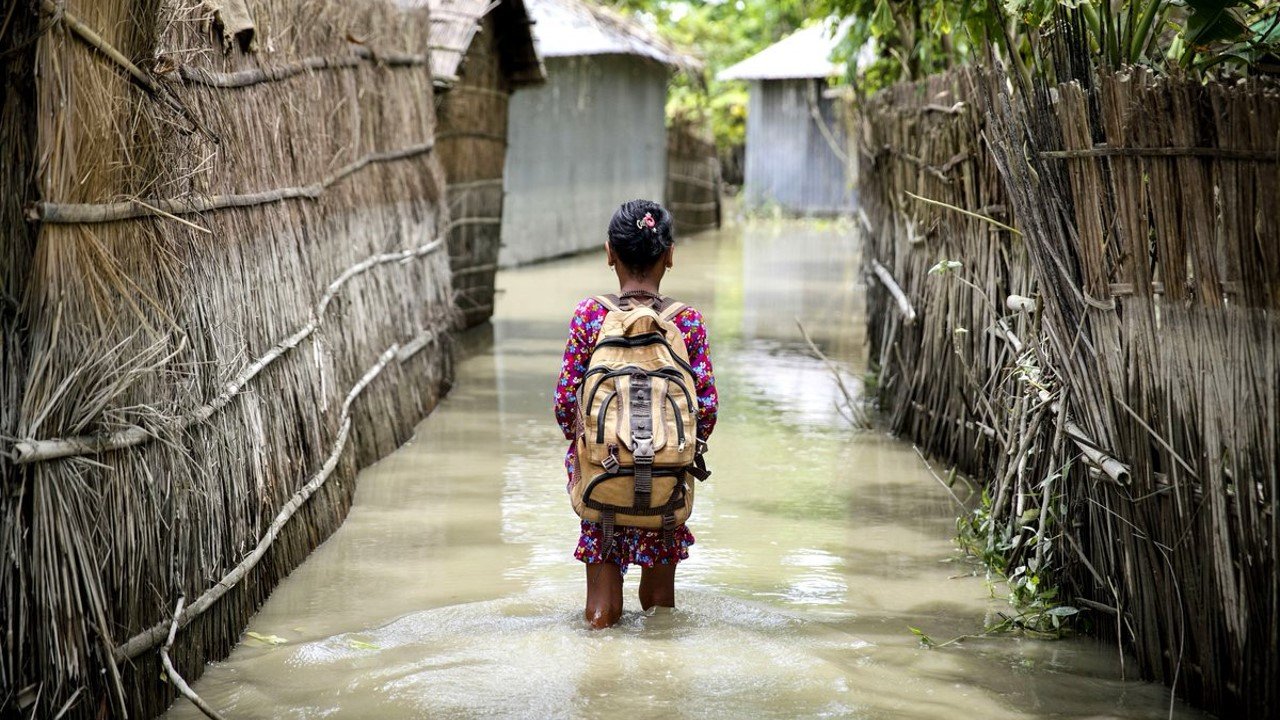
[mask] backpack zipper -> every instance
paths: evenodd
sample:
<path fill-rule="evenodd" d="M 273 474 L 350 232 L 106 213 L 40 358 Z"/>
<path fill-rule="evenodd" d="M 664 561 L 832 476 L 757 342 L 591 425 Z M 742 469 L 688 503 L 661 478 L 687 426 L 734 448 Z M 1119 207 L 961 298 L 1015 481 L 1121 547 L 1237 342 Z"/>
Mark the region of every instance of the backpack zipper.
<path fill-rule="evenodd" d="M 613 390 L 610 394 L 606 396 L 602 403 L 597 419 L 597 438 L 596 443 L 604 443 L 605 423 L 608 408 L 617 394 L 617 390 Z"/>
<path fill-rule="evenodd" d="M 692 395 L 678 371 L 670 369 L 646 370 L 634 365 L 629 365 L 611 371 L 604 367 L 591 368 L 584 377 L 581 387 L 585 388 L 587 379 L 594 374 L 605 373 L 591 389 L 584 407 L 589 411 L 601 383 L 610 378 L 629 375 L 640 372 L 652 377 L 659 377 L 676 383 L 685 396 L 691 413 L 696 413 L 696 405 Z"/>
<path fill-rule="evenodd" d="M 584 502 L 588 500 L 596 486 L 603 482 L 614 478 L 634 475 L 634 469 L 626 469 L 614 472 L 605 472 L 594 476 L 586 486 L 581 497 Z M 682 480 L 681 474 L 684 470 L 684 466 L 669 468 L 654 468 L 653 478 L 670 477 L 675 479 L 677 487 L 681 484 Z M 616 506 L 618 512 L 624 514 L 632 508 L 621 506 Z"/>
<path fill-rule="evenodd" d="M 683 452 L 686 447 L 686 441 L 683 421 L 679 410 L 675 400 L 669 393 L 666 397 L 671 406 L 676 426 L 678 445 L 678 452 Z"/>
<path fill-rule="evenodd" d="M 689 372 L 690 376 L 695 375 L 692 367 L 675 353 L 673 348 L 663 335 L 651 332 L 631 337 L 615 337 L 607 338 L 597 341 L 595 348 L 615 345 L 629 347 L 639 347 L 656 344 L 662 344 L 668 349 L 673 360 Z"/>
<path fill-rule="evenodd" d="M 650 375 L 660 377 L 667 380 L 669 383 L 674 382 L 682 391 L 687 401 L 691 413 L 696 413 L 696 406 L 691 393 L 685 383 L 683 377 L 676 371 L 668 369 L 658 369 L 660 370 L 648 371 Z"/>

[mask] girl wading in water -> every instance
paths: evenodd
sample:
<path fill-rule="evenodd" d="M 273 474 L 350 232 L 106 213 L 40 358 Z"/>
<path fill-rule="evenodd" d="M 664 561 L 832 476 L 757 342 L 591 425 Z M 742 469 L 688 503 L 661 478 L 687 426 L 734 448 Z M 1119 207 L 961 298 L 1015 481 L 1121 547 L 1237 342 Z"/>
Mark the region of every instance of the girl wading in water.
<path fill-rule="evenodd" d="M 692 508 L 694 479 L 707 476 L 700 455 L 716 421 L 717 397 L 703 318 L 697 310 L 659 294 L 664 273 L 673 266 L 674 242 L 671 214 L 658 203 L 635 199 L 620 206 L 610 222 L 605 250 L 608 264 L 617 274 L 619 293 L 583 299 L 574 312 L 555 396 L 555 415 L 570 445 L 565 462 L 574 507 L 583 518 L 575 557 L 586 564 L 587 590 L 585 620 L 598 629 L 614 625 L 622 615 L 622 580 L 630 564 L 643 568 L 638 595 L 643 608 L 674 607 L 676 563 L 687 558 L 695 538 L 683 522 Z"/>

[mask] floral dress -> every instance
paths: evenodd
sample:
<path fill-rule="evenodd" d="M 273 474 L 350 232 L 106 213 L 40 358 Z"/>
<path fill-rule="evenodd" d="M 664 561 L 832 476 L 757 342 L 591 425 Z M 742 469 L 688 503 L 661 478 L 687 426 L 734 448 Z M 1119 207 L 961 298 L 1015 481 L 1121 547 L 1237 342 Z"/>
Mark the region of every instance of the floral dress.
<path fill-rule="evenodd" d="M 593 297 L 579 303 L 574 312 L 555 395 L 554 409 L 557 421 L 570 444 L 564 460 L 571 489 L 576 449 L 573 443 L 578 401 L 577 395 L 604 318 L 609 310 Z M 662 544 L 661 531 L 619 526 L 614 535 L 616 552 L 605 558 L 601 552 L 602 528 L 598 523 L 582 520 L 581 534 L 574 556 L 583 563 L 617 562 L 625 572 L 629 564 L 651 567 L 656 564 L 672 564 L 688 558 L 688 548 L 696 542 L 693 535 L 683 523 L 675 530 L 673 546 Z M 697 309 L 686 307 L 672 319 L 682 333 L 693 372 L 698 405 L 697 438 L 708 439 L 715 425 L 718 401 L 703 318 Z"/>

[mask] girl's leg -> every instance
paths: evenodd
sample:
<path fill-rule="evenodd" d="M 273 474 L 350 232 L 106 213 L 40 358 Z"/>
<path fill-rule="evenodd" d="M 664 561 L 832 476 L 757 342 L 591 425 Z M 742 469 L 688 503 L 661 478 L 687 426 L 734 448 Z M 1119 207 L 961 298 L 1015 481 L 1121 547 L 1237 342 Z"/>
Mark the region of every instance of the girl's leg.
<path fill-rule="evenodd" d="M 639 597 L 643 608 L 647 610 L 654 606 L 663 607 L 675 607 L 674 577 L 677 565 L 673 563 L 669 564 L 656 564 L 651 567 L 643 567 L 639 591 Z"/>
<path fill-rule="evenodd" d="M 621 617 L 623 602 L 622 594 L 623 578 L 620 566 L 611 562 L 586 564 L 587 584 L 587 596 L 584 617 L 587 623 L 597 630 L 613 626 Z"/>

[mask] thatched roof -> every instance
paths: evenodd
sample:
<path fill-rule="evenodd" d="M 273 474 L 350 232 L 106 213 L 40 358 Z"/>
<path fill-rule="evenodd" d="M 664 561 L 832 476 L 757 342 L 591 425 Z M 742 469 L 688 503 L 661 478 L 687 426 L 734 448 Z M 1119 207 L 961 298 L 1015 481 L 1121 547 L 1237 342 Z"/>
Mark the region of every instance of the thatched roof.
<path fill-rule="evenodd" d="M 668 65 L 684 68 L 700 68 L 702 62 L 692 55 L 682 51 L 646 28 L 635 19 L 628 18 L 610 9 L 585 0 L 528 0 L 529 9 L 536 23 L 535 31 L 539 52 L 543 57 L 556 57 L 602 55 L 637 55 Z"/>
<path fill-rule="evenodd" d="M 431 69 L 437 85 L 447 88 L 457 81 L 466 52 L 481 26 L 481 20 L 488 14 L 492 14 L 501 54 L 503 70 L 512 86 L 517 87 L 545 82 L 545 73 L 530 30 L 531 22 L 524 0 L 401 0 L 418 4 L 424 2 L 429 7 L 430 17 Z"/>
<path fill-rule="evenodd" d="M 720 72 L 716 78 L 720 80 L 765 80 L 827 78 L 844 74 L 846 67 L 846 62 L 833 60 L 832 57 L 848 30 L 850 21 L 846 21 L 832 27 L 829 22 L 816 24 L 798 31 L 752 56 Z M 859 50 L 856 61 L 860 69 L 874 59 L 873 44 L 869 42 Z"/>

